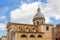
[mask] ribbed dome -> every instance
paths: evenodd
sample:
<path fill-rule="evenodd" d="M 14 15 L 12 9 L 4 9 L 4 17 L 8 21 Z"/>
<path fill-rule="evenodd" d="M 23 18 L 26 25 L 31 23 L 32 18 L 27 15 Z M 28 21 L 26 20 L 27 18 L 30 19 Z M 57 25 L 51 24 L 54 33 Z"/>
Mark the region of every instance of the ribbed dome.
<path fill-rule="evenodd" d="M 37 18 L 41 18 L 45 19 L 43 13 L 42 15 L 41 10 L 39 6 L 38 5 L 37 12 L 34 17 L 33 19 Z"/>
<path fill-rule="evenodd" d="M 38 13 L 33 17 L 36 18 L 44 18 L 44 15 L 40 12 Z"/>
<path fill-rule="evenodd" d="M 41 10 L 38 4 L 37 12 L 33 18 L 33 24 L 35 25 L 44 24 L 45 23 L 45 19 L 43 13 L 42 15 Z"/>

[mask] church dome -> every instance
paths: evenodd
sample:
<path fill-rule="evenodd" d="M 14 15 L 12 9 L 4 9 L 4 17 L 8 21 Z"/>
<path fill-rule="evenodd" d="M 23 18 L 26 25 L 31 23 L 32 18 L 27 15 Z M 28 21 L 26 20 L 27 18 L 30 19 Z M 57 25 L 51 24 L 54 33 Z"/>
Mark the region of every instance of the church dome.
<path fill-rule="evenodd" d="M 35 25 L 44 24 L 45 22 L 45 18 L 43 14 L 42 15 L 41 10 L 38 4 L 37 13 L 34 15 L 33 20 L 33 24 Z"/>
<path fill-rule="evenodd" d="M 38 13 L 33 17 L 36 18 L 44 18 L 44 15 L 40 12 Z"/>
<path fill-rule="evenodd" d="M 37 11 L 37 15 L 36 13 L 33 19 L 38 18 L 44 18 L 44 15 L 39 11 L 41 11 L 39 7 L 38 7 Z"/>

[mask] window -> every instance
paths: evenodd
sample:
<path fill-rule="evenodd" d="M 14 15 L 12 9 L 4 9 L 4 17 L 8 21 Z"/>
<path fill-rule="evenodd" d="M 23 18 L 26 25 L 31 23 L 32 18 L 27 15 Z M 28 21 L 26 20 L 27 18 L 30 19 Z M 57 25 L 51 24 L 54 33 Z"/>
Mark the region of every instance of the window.
<path fill-rule="evenodd" d="M 37 21 L 37 24 L 39 24 L 39 21 Z"/>
<path fill-rule="evenodd" d="M 46 30 L 49 31 L 49 26 L 48 27 L 47 25 Z"/>
<path fill-rule="evenodd" d="M 42 38 L 42 35 L 38 35 L 38 38 Z"/>
<path fill-rule="evenodd" d="M 35 28 L 32 29 L 35 30 Z"/>
<path fill-rule="evenodd" d="M 25 38 L 27 36 L 24 34 L 20 36 L 23 38 Z"/>
<path fill-rule="evenodd" d="M 34 35 L 30 35 L 31 39 L 32 38 L 36 37 Z"/>

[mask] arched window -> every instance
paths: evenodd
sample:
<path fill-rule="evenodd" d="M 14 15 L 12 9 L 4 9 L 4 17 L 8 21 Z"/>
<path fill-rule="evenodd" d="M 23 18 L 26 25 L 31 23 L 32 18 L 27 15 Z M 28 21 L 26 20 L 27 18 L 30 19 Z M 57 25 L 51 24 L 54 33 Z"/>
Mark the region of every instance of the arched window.
<path fill-rule="evenodd" d="M 37 24 L 39 24 L 39 21 L 37 21 Z"/>
<path fill-rule="evenodd" d="M 32 29 L 35 30 L 35 28 Z"/>
<path fill-rule="evenodd" d="M 26 38 L 26 35 L 24 34 L 20 36 L 23 38 Z"/>
<path fill-rule="evenodd" d="M 36 37 L 34 35 L 30 35 L 31 39 L 32 38 Z"/>
<path fill-rule="evenodd" d="M 42 35 L 38 35 L 38 38 L 42 38 Z"/>
<path fill-rule="evenodd" d="M 47 25 L 46 30 L 49 31 L 49 26 L 48 27 Z"/>

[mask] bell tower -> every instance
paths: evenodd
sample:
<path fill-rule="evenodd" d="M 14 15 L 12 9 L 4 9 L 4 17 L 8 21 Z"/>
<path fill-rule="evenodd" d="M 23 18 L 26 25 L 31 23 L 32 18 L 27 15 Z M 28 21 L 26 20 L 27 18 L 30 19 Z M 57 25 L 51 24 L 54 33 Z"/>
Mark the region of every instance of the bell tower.
<path fill-rule="evenodd" d="M 34 17 L 33 20 L 33 24 L 35 25 L 44 24 L 45 23 L 45 19 L 43 14 L 41 12 L 40 5 L 38 4 L 37 12 Z"/>

